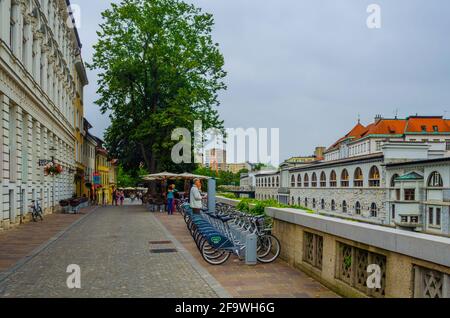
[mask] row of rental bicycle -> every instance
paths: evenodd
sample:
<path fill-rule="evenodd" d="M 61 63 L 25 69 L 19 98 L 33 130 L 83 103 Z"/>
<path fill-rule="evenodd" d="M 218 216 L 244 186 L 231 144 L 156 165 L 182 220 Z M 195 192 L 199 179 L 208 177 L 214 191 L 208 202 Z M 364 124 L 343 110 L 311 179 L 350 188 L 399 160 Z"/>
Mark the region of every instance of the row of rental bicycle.
<path fill-rule="evenodd" d="M 270 263 L 276 260 L 280 254 L 281 247 L 279 241 L 271 232 L 270 228 L 265 226 L 265 220 L 264 216 L 253 216 L 237 210 L 233 207 L 229 205 L 221 203 L 216 203 L 216 211 L 210 213 L 207 209 L 203 209 L 200 214 L 194 214 L 188 203 L 182 203 L 179 209 L 182 213 L 187 226 L 204 260 L 210 264 L 215 265 L 220 265 L 226 262 L 232 254 L 237 255 L 240 260 L 244 259 L 245 251 L 247 247 L 246 240 L 247 235 L 252 234 L 256 239 L 256 259 L 262 263 Z"/>

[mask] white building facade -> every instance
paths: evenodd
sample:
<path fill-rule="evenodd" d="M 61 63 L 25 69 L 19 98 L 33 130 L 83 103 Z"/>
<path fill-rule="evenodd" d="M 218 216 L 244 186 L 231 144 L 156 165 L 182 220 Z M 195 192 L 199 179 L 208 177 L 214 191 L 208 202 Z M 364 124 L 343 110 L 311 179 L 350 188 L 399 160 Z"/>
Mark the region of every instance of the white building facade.
<path fill-rule="evenodd" d="M 77 93 L 83 87 L 75 81 L 75 65 L 82 62 L 80 54 L 80 44 L 76 31 L 71 25 L 72 19 L 65 0 L 0 0 L 0 105 L 2 112 L 2 120 L 0 128 L 0 136 L 3 149 L 0 153 L 1 189 L 0 201 L 1 207 L 0 220 L 4 228 L 21 222 L 29 211 L 28 207 L 33 199 L 38 199 L 45 212 L 52 211 L 59 201 L 71 197 L 74 191 L 74 149 L 75 141 L 73 124 L 74 120 L 74 103 Z M 52 158 L 64 167 L 60 175 L 53 177 L 44 175 L 43 167 L 39 165 L 39 160 L 48 160 Z"/>
<path fill-rule="evenodd" d="M 389 181 L 387 197 L 387 207 L 389 211 L 389 223 L 394 226 L 401 228 L 433 234 L 450 235 L 450 157 L 399 163 L 386 164 L 386 175 Z"/>
<path fill-rule="evenodd" d="M 262 200 L 275 199 L 282 203 L 306 208 L 320 214 L 410 230 L 448 236 L 450 232 L 449 226 L 450 188 L 450 157 L 445 156 L 446 152 L 443 147 L 435 147 L 426 143 L 404 142 L 391 142 L 383 145 L 380 153 L 331 161 L 319 161 L 296 167 L 281 167 L 279 171 L 256 175 L 256 198 Z"/>

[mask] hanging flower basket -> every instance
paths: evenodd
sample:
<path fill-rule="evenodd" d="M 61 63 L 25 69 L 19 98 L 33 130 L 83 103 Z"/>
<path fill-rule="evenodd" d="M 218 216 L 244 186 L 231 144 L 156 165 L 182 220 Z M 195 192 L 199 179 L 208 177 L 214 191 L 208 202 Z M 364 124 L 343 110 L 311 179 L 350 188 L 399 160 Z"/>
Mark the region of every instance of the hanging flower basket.
<path fill-rule="evenodd" d="M 44 171 L 45 175 L 55 176 L 61 174 L 63 170 L 63 167 L 59 164 L 51 162 L 50 162 L 44 167 Z"/>

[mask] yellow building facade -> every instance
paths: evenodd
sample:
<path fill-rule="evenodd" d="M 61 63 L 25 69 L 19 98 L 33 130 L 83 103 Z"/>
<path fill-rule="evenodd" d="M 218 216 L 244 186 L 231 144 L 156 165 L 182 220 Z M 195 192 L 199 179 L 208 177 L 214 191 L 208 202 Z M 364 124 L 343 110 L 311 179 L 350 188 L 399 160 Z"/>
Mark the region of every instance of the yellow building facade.
<path fill-rule="evenodd" d="M 111 160 L 108 155 L 108 151 L 103 147 L 103 142 L 100 138 L 96 138 L 97 142 L 95 164 L 95 171 L 94 184 L 96 195 L 96 200 L 97 204 L 101 205 L 105 205 L 112 204 L 112 192 L 116 189 L 117 177 L 117 160 L 113 159 Z"/>
<path fill-rule="evenodd" d="M 75 141 L 74 149 L 75 167 L 74 181 L 75 187 L 75 192 L 77 197 L 81 197 L 85 192 L 85 178 L 86 166 L 82 163 L 84 162 L 83 153 L 83 146 L 85 133 L 84 120 L 83 90 L 77 90 L 74 101 L 74 105 L 73 112 L 74 110 L 73 122 Z M 84 65 L 80 66 L 76 65 L 74 75 L 75 73 L 75 81 L 77 86 L 82 86 L 83 84 L 87 84 L 86 72 L 84 68 Z"/>

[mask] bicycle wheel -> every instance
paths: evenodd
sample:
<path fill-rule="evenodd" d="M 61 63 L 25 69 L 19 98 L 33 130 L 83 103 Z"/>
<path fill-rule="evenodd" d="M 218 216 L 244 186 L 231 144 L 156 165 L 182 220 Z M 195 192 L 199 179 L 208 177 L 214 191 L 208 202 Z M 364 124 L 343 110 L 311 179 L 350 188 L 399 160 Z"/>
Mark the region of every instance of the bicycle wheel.
<path fill-rule="evenodd" d="M 226 250 L 220 249 L 216 249 L 209 245 L 208 241 L 206 239 L 202 245 L 201 250 L 201 252 L 202 256 L 205 261 L 212 265 L 220 265 L 226 262 L 229 258 L 231 254 L 231 252 Z"/>
<path fill-rule="evenodd" d="M 279 240 L 275 236 L 268 234 L 258 237 L 258 242 L 257 257 L 258 261 L 262 263 L 270 263 L 276 260 L 280 254 L 281 250 L 281 246 Z"/>

